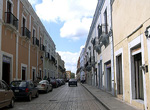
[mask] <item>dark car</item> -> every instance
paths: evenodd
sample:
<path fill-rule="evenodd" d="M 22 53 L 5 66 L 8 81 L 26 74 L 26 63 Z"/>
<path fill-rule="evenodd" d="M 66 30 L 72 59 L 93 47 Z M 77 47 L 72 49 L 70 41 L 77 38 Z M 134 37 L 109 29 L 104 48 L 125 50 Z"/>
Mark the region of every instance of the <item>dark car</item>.
<path fill-rule="evenodd" d="M 13 107 L 14 107 L 14 103 L 15 97 L 13 92 L 9 87 L 5 81 L 1 80 L 0 81 L 0 108 L 2 108 L 6 106 Z"/>
<path fill-rule="evenodd" d="M 24 81 L 18 80 L 20 81 L 12 81 L 10 85 L 12 90 L 13 90 L 15 97 L 16 98 L 27 98 L 29 102 L 30 101 L 32 100 L 32 97 L 38 97 L 39 95 L 38 90 L 35 86 L 33 82 L 29 80 L 30 81 Z"/>
<path fill-rule="evenodd" d="M 62 85 L 62 81 L 60 79 L 56 79 L 56 80 L 58 84 L 58 86 L 61 86 Z"/>
<path fill-rule="evenodd" d="M 56 79 L 51 78 L 47 80 L 50 82 L 50 85 L 51 83 L 53 88 L 57 88 L 58 86 L 58 81 L 57 83 Z"/>
<path fill-rule="evenodd" d="M 70 79 L 68 83 L 68 86 L 72 85 L 76 85 L 77 87 L 77 80 L 75 79 Z"/>

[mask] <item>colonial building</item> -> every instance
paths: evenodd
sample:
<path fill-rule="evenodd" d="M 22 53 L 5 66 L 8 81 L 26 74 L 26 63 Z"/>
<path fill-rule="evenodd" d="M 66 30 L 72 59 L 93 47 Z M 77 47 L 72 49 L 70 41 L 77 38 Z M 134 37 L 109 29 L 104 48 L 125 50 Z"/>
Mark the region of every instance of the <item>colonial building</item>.
<path fill-rule="evenodd" d="M 114 59 L 115 69 L 116 95 L 121 98 L 125 101 L 141 109 L 149 110 L 150 108 L 150 11 L 149 13 L 150 5 L 150 1 L 148 0 L 141 1 L 121 0 L 114 0 L 112 7 L 113 30 L 114 42 Z"/>
<path fill-rule="evenodd" d="M 19 79 L 22 80 L 26 80 L 30 79 L 34 81 L 38 77 L 43 78 L 46 74 L 48 77 L 48 69 L 52 77 L 53 76 L 54 76 L 56 70 L 55 61 L 55 45 L 54 43 L 45 29 L 39 18 L 28 1 L 29 0 L 0 0 L 0 79 L 1 79 L 5 80 L 8 84 L 13 80 Z M 50 55 L 49 56 L 49 61 L 47 62 L 52 62 L 53 66 L 49 65 L 49 66 L 46 64 L 47 60 L 47 51 Z"/>
<path fill-rule="evenodd" d="M 99 0 L 97 5 L 93 19 L 88 36 L 85 47 L 85 68 L 87 76 L 87 83 L 100 88 L 104 90 L 113 94 L 114 94 L 114 82 L 113 63 L 113 45 L 111 20 L 111 7 L 110 0 Z"/>
<path fill-rule="evenodd" d="M 56 72 L 56 78 L 66 79 L 66 76 L 65 69 L 66 71 L 65 66 L 65 62 L 62 60 L 60 55 L 59 54 L 59 53 L 56 54 L 57 64 L 57 72 L 56 70 L 57 74 Z"/>
<path fill-rule="evenodd" d="M 82 50 L 80 54 L 80 76 L 79 76 L 81 81 L 85 81 L 86 79 L 86 78 L 84 70 L 84 48 L 82 48 Z"/>
<path fill-rule="evenodd" d="M 81 71 L 80 64 L 80 57 L 79 57 L 77 62 L 77 66 L 76 77 L 77 80 L 80 81 L 80 69 Z"/>

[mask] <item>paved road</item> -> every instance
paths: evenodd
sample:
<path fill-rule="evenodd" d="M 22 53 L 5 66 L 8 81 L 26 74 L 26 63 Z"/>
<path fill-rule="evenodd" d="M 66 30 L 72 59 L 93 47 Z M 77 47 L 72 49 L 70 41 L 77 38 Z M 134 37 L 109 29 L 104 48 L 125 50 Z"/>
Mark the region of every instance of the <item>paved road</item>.
<path fill-rule="evenodd" d="M 53 91 L 46 94 L 40 94 L 38 98 L 33 98 L 31 102 L 26 101 L 22 100 L 18 100 L 15 104 L 15 107 L 12 109 L 8 109 L 11 110 L 105 110 L 107 109 L 96 100 L 95 99 L 83 86 L 78 83 L 78 87 L 73 86 L 69 88 L 67 84 L 55 89 L 53 89 Z M 7 110 L 7 109 L 8 108 L 4 109 Z"/>

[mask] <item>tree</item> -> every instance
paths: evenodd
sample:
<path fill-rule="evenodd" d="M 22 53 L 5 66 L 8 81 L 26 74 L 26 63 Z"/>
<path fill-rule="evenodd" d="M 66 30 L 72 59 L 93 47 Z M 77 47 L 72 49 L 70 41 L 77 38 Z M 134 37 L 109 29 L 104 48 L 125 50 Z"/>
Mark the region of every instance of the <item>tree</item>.
<path fill-rule="evenodd" d="M 75 78 L 75 73 L 71 73 L 71 74 L 70 78 Z"/>

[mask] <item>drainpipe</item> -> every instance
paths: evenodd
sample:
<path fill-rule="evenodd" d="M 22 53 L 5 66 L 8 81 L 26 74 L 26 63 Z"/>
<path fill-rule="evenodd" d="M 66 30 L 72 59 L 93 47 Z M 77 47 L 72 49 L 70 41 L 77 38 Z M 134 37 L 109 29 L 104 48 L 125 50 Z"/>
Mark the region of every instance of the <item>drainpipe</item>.
<path fill-rule="evenodd" d="M 115 79 L 114 75 L 115 77 L 114 72 L 114 46 L 113 33 L 113 28 L 112 24 L 113 26 L 112 17 L 112 4 L 114 0 L 110 0 L 110 5 L 111 19 L 111 25 L 112 37 L 111 50 L 111 55 L 112 59 L 111 57 L 112 61 L 111 63 L 112 71 L 111 69 L 112 73 L 112 93 L 115 97 L 116 93 L 115 95 L 116 92 L 115 91 L 116 86 Z"/>

